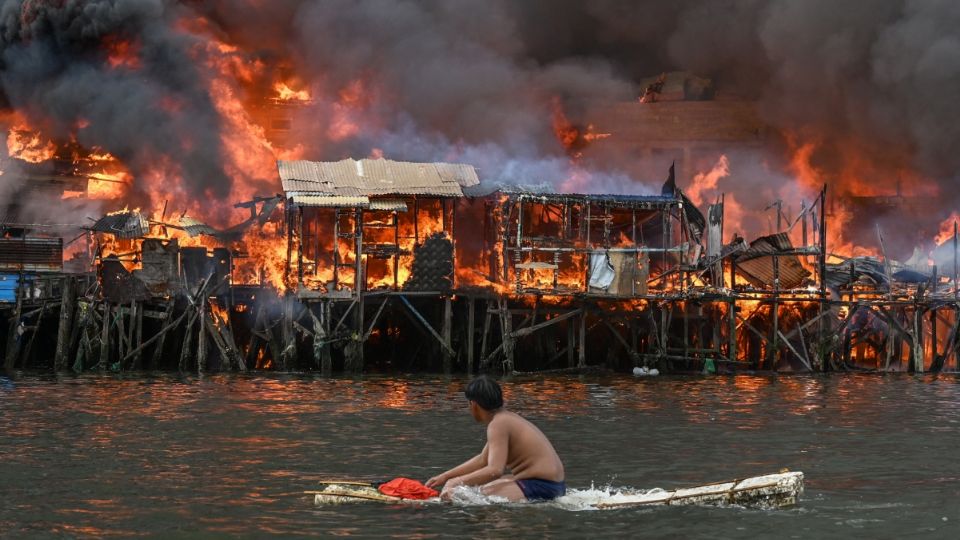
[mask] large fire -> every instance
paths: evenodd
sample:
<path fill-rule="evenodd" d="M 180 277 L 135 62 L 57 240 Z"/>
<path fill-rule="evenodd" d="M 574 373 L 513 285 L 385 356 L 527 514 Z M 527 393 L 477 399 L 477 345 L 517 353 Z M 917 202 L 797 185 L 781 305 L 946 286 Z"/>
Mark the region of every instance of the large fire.
<path fill-rule="evenodd" d="M 442 210 L 420 207 L 417 228 L 405 218 L 392 229 L 386 226 L 396 215 L 377 215 L 365 242 L 374 245 L 396 242 L 398 253 L 368 254 L 356 262 L 349 240 L 324 238 L 312 246 L 288 244 L 280 210 L 229 239 L 190 235 L 171 225 L 174 216 L 196 216 L 211 227 L 223 232 L 249 218 L 248 211 L 232 204 L 278 193 L 276 160 L 310 158 L 296 139 L 277 143 L 276 132 L 290 131 L 298 114 L 326 116 L 306 122 L 322 126 L 318 131 L 328 141 L 342 143 L 372 131 L 382 102 L 391 99 L 390 88 L 381 88 L 375 75 L 361 69 L 348 84 L 330 85 L 317 73 L 291 73 L 292 58 L 263 59 L 246 44 L 230 42 L 229 34 L 216 31 L 211 20 L 182 18 L 175 25 L 183 35 L 193 38 L 189 51 L 202 84 L 216 112 L 222 165 L 230 189 L 204 184 L 205 179 L 187 178 L 178 156 L 158 154 L 145 163 L 142 155 L 127 163 L 114 148 L 82 147 L 83 133 L 98 127 L 88 118 L 78 119 L 69 140 L 50 140 L 39 126 L 50 125 L 41 108 L 20 109 L 6 117 L 8 156 L 30 163 L 45 163 L 68 155 L 75 174 L 86 179 L 86 198 L 103 201 L 108 209 L 140 204 L 151 216 L 150 236 L 178 240 L 182 246 L 229 247 L 237 254 L 235 280 L 244 283 L 268 283 L 278 288 L 292 287 L 298 278 L 313 286 L 324 287 L 333 279 L 332 259 L 322 252 L 336 250 L 343 264 L 353 264 L 366 273 L 356 277 L 356 269 L 344 269 L 338 277 L 345 283 L 362 278 L 366 288 L 398 287 L 410 278 L 413 251 L 422 240 L 443 229 Z M 710 167 L 677 180 L 691 201 L 701 209 L 720 200 L 724 201 L 724 243 L 738 236 L 788 232 L 795 246 L 815 244 L 814 230 L 803 240 L 796 222 L 805 217 L 800 213 L 814 205 L 823 184 L 829 185 L 832 193 L 826 216 L 829 252 L 843 257 L 880 254 L 876 246 L 856 244 L 847 234 L 855 212 L 848 202 L 851 196 L 882 195 L 890 191 L 874 179 L 881 171 L 909 184 L 914 192 L 936 194 L 936 185 L 906 169 L 868 163 L 854 143 L 837 151 L 844 158 L 826 167 L 814 158 L 824 144 L 816 139 L 785 132 L 787 173 L 792 176 L 791 184 L 773 195 L 785 198 L 798 195 L 805 205 L 786 214 L 779 205 L 774 220 L 768 208 L 747 208 L 740 192 L 725 193 L 719 183 L 738 174 L 725 154 L 720 154 Z M 548 179 L 568 192 L 587 192 L 594 176 L 582 160 L 586 148 L 614 135 L 598 130 L 588 118 L 572 120 L 561 97 L 552 96 L 543 104 L 559 148 L 570 162 L 568 178 Z M 100 51 L 105 67 L 125 72 L 149 69 L 146 45 L 139 40 L 109 35 L 100 41 Z M 583 257 L 562 255 L 571 258 L 557 277 L 550 271 L 553 261 L 539 261 L 527 271 L 528 283 L 582 288 L 586 262 Z M 156 110 L 176 118 L 184 125 L 180 143 L 187 154 L 198 144 L 190 130 L 183 97 L 172 89 L 157 94 Z M 490 281 L 489 268 L 457 268 L 457 282 L 503 287 Z M 938 243 L 952 236 L 953 215 L 935 238 Z M 630 244 L 622 233 L 611 242 L 615 247 Z M 383 156 L 380 148 L 368 148 L 371 156 Z M 303 260 L 288 269 L 296 254 Z M 271 116 L 277 109 L 285 111 L 283 117 Z M 197 192 L 196 184 L 208 186 Z"/>

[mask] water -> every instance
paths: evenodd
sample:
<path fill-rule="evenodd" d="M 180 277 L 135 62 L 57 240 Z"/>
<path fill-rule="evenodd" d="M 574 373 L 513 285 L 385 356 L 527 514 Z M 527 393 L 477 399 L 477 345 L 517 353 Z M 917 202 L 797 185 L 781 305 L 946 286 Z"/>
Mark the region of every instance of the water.
<path fill-rule="evenodd" d="M 576 512 L 543 505 L 423 506 L 364 504 L 318 508 L 302 491 L 316 488 L 317 480 L 333 477 L 389 478 L 399 475 L 425 479 L 473 455 L 483 444 L 483 429 L 470 419 L 462 393 L 463 379 L 403 378 L 324 379 L 312 376 L 214 376 L 205 378 L 139 375 L 63 377 L 19 375 L 12 380 L 0 378 L 0 533 L 8 538 L 161 536 L 197 538 L 236 536 L 492 537 L 809 538 L 960 538 L 960 380 L 954 376 L 749 376 L 702 378 L 562 377 L 505 382 L 507 404 L 536 422 L 553 441 L 566 465 L 569 485 L 578 488 L 603 487 L 668 488 L 773 472 L 785 467 L 806 472 L 806 492 L 799 506 L 785 510 L 690 507 L 672 507 Z"/>

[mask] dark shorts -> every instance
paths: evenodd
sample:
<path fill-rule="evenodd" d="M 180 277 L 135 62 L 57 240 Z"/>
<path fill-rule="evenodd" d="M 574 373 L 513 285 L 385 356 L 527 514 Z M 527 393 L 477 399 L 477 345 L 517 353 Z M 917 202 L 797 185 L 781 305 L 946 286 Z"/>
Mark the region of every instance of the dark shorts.
<path fill-rule="evenodd" d="M 539 479 L 519 479 L 515 481 L 528 501 L 536 501 L 553 500 L 566 494 L 566 486 L 564 481 L 557 482 Z"/>

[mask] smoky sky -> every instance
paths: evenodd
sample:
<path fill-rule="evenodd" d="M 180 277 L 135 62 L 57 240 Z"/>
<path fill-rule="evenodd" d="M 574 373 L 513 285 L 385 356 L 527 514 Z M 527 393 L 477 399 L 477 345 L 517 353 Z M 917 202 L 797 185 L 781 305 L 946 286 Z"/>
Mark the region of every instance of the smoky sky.
<path fill-rule="evenodd" d="M 960 113 L 960 3 L 942 0 L 825 1 L 751 0 L 640 1 L 412 0 L 222 0 L 174 2 L 159 0 L 26 2 L 11 0 L 0 3 L 0 84 L 10 105 L 36 111 L 58 135 L 72 129 L 79 117 L 91 122 L 77 134 L 81 143 L 101 146 L 137 167 L 161 155 L 180 163 L 195 192 L 227 193 L 219 131 L 223 128 L 191 48 L 210 36 L 236 46 L 269 66 L 287 62 L 321 96 L 332 96 L 358 79 L 368 81 L 375 96 L 360 133 L 343 141 L 321 141 L 330 103 L 320 103 L 303 122 L 314 124 L 316 137 L 305 142 L 317 160 L 361 157 L 377 146 L 394 159 L 435 160 L 455 155 L 491 156 L 510 167 L 485 162 L 488 172 L 535 171 L 517 162 L 547 162 L 546 175 L 565 157 L 551 130 L 551 98 L 563 99 L 572 120 L 580 122 L 577 103 L 637 99 L 641 79 L 668 70 L 687 70 L 713 79 L 722 92 L 758 101 L 763 119 L 773 127 L 820 143 L 824 168 L 844 159 L 841 149 L 853 142 L 866 161 L 911 168 L 949 187 L 960 167 Z M 109 69 L 103 53 L 103 40 L 112 34 L 134 39 L 141 46 L 142 70 Z M 179 21 L 203 18 L 203 32 L 185 32 Z M 175 108 L 158 105 L 173 98 Z"/>
<path fill-rule="evenodd" d="M 194 197 L 209 192 L 215 196 L 225 194 L 230 186 L 224 172 L 220 135 L 221 123 L 190 50 L 197 38 L 175 30 L 174 23 L 184 9 L 161 0 L 7 1 L 0 4 L 0 82 L 7 105 L 26 112 L 47 137 L 66 141 L 73 134 L 81 145 L 102 147 L 122 160 L 136 176 L 161 159 L 169 163 L 187 178 Z M 112 68 L 108 59 L 110 42 L 128 41 L 137 49 L 138 69 Z"/>

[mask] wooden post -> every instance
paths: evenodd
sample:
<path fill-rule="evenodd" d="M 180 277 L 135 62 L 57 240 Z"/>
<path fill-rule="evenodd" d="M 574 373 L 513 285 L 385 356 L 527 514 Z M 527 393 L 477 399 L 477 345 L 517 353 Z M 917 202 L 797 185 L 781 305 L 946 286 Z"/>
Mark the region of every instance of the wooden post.
<path fill-rule="evenodd" d="M 322 376 L 329 376 L 330 362 L 329 344 L 327 342 L 328 336 L 326 332 L 324 321 L 326 316 L 326 300 L 320 304 L 320 317 L 318 318 L 314 313 L 312 309 L 308 308 L 313 324 L 313 352 L 315 365 L 320 368 Z"/>
<path fill-rule="evenodd" d="M 281 362 L 282 369 L 286 371 L 294 369 L 297 364 L 297 350 L 296 335 L 293 328 L 294 312 L 294 303 L 295 297 L 291 294 L 287 294 L 283 299 L 282 331 L 283 347 Z"/>
<path fill-rule="evenodd" d="M 23 290 L 23 271 L 19 273 L 16 291 L 16 303 L 14 315 L 10 320 L 10 325 L 7 338 L 4 368 L 7 371 L 12 370 L 19 355 L 20 349 L 18 330 L 22 312 Z"/>
<path fill-rule="evenodd" d="M 567 356 L 567 367 L 571 368 L 576 366 L 576 330 L 574 321 L 569 321 L 566 323 L 567 331 L 567 348 L 566 352 Z"/>
<path fill-rule="evenodd" d="M 931 337 L 932 357 L 934 366 L 938 363 L 938 331 L 937 308 L 933 307 L 930 311 Z M 934 266 L 934 277 L 936 274 L 936 266 Z"/>
<path fill-rule="evenodd" d="M 260 367 L 257 362 L 259 349 L 261 348 L 260 342 L 261 338 L 259 333 L 262 332 L 261 327 L 264 320 L 264 310 L 257 302 L 252 309 L 256 310 L 253 324 L 251 328 L 251 334 L 246 353 L 245 363 L 255 369 Z"/>
<path fill-rule="evenodd" d="M 451 298 L 448 294 L 444 299 L 443 325 L 441 332 L 443 340 L 447 347 L 443 352 L 443 370 L 445 374 L 450 374 L 452 367 L 452 362 L 453 358 L 449 351 L 452 347 L 451 343 L 452 331 L 452 303 Z"/>
<path fill-rule="evenodd" d="M 137 310 L 136 327 L 136 336 L 135 340 L 138 348 L 142 344 L 143 332 L 143 317 L 144 305 L 142 302 Z M 142 353 L 138 351 L 133 361 L 135 369 L 142 369 Z"/>
<path fill-rule="evenodd" d="M 71 343 L 70 337 L 72 332 L 74 317 L 75 302 L 77 293 L 77 281 L 73 276 L 64 277 L 63 284 L 56 350 L 54 360 L 54 371 L 62 371 L 66 369 L 67 359 L 69 355 Z"/>
<path fill-rule="evenodd" d="M 728 323 L 729 327 L 729 336 L 728 357 L 731 362 L 736 362 L 738 358 L 737 325 L 737 309 L 736 298 L 731 297 L 729 308 L 729 319 Z"/>
<path fill-rule="evenodd" d="M 365 361 L 364 353 L 365 305 L 365 298 L 362 292 L 358 296 L 358 301 L 357 308 L 355 313 L 356 317 L 356 329 L 355 333 L 356 343 L 356 373 L 362 373 Z"/>
<path fill-rule="evenodd" d="M 292 256 L 292 245 L 293 240 L 292 221 L 293 210 L 291 209 L 292 199 L 288 199 L 285 205 L 285 232 L 287 237 L 286 258 L 286 263 L 284 269 L 284 283 L 288 283 Z M 336 242 L 334 245 L 334 250 L 336 250 Z"/>
<path fill-rule="evenodd" d="M 205 313 L 207 300 L 205 296 L 202 296 L 198 308 L 198 316 L 199 320 L 197 368 L 197 372 L 202 375 L 207 369 L 207 354 L 206 331 L 206 324 L 207 318 Z"/>
<path fill-rule="evenodd" d="M 303 287 L 303 247 L 304 243 L 303 226 L 303 207 L 299 206 L 298 205 L 296 214 L 297 226 L 297 233 L 298 237 L 297 244 L 297 259 L 298 263 L 297 283 L 298 287 Z M 316 256 L 314 259 L 316 265 Z"/>
<path fill-rule="evenodd" d="M 138 304 L 136 300 L 131 300 L 129 312 L 129 327 L 127 331 L 126 349 L 125 353 L 120 355 L 121 359 L 134 348 L 134 338 L 136 326 L 136 313 L 138 310 Z M 124 368 L 123 363 L 121 363 L 120 368 L 122 371 Z"/>
<path fill-rule="evenodd" d="M 110 329 L 112 322 L 111 306 L 109 302 L 104 302 L 104 311 L 102 323 L 101 344 L 99 360 L 97 365 L 97 369 L 102 371 L 109 366 L 110 345 Z"/>
<path fill-rule="evenodd" d="M 774 291 L 773 293 L 771 318 L 772 320 L 772 337 L 770 346 L 769 363 L 768 369 L 772 371 L 776 369 L 777 364 L 779 357 L 779 302 L 778 302 L 780 282 L 779 271 L 779 257 L 773 254 Z"/>
<path fill-rule="evenodd" d="M 824 322 L 824 317 L 825 305 L 827 296 L 826 291 L 826 226 L 825 209 L 826 185 L 825 183 L 820 194 L 819 215 L 819 258 L 818 262 L 820 285 L 820 295 L 818 325 L 818 344 L 824 344 L 826 328 Z M 822 371 L 826 371 L 829 364 L 826 357 L 827 353 L 818 351 L 817 357 L 814 361 L 819 363 L 819 366 Z"/>
<path fill-rule="evenodd" d="M 36 323 L 33 325 L 31 335 L 26 347 L 22 355 L 22 367 L 26 368 L 31 356 L 33 345 L 41 327 L 42 321 L 47 305 L 46 299 L 42 304 L 37 317 Z"/>
<path fill-rule="evenodd" d="M 512 316 L 509 310 L 509 303 L 507 299 L 500 300 L 500 314 L 504 356 L 505 356 L 503 370 L 504 374 L 512 374 L 515 366 L 514 357 L 514 339 L 511 335 L 512 331 Z"/>
<path fill-rule="evenodd" d="M 332 302 L 328 299 L 324 304 L 325 306 L 323 314 L 325 318 L 322 321 L 327 339 L 332 337 L 331 331 L 332 311 Z M 325 347 L 321 367 L 321 373 L 325 376 L 332 374 L 332 365 L 331 348 L 329 342 Z"/>
<path fill-rule="evenodd" d="M 578 351 L 578 367 L 582 368 L 586 366 L 586 325 L 587 311 L 584 305 L 584 309 L 579 318 L 579 336 L 578 340 L 579 344 Z"/>
<path fill-rule="evenodd" d="M 161 367 L 166 336 L 167 332 L 162 332 L 155 346 L 154 351 L 150 365 L 150 369 L 157 369 Z M 167 302 L 164 313 L 165 313 L 164 321 L 169 321 L 172 317 L 174 305 L 174 299 L 170 298 Z"/>
<path fill-rule="evenodd" d="M 194 331 L 194 325 L 196 321 L 198 309 L 197 307 L 188 307 L 185 309 L 192 309 L 193 311 L 187 324 L 184 336 L 184 341 L 181 349 L 181 353 L 178 367 L 180 372 L 185 372 L 192 361 L 193 355 L 192 342 Z"/>
<path fill-rule="evenodd" d="M 486 371 L 489 367 L 487 362 L 488 340 L 488 336 L 492 321 L 492 313 L 490 310 L 490 302 L 488 298 L 484 303 L 485 316 L 481 340 L 480 358 L 481 362 L 479 368 L 480 371 Z"/>
<path fill-rule="evenodd" d="M 924 345 L 923 322 L 922 311 L 917 303 L 914 311 L 913 338 L 913 369 L 914 373 L 924 373 Z"/>
<path fill-rule="evenodd" d="M 358 293 L 356 304 L 356 308 L 353 314 L 354 319 L 353 322 L 351 335 L 344 348 L 344 370 L 349 373 L 362 373 L 364 361 L 363 354 L 364 316 L 363 305 L 365 301 L 364 295 Z"/>
<path fill-rule="evenodd" d="M 475 322 L 475 297 L 471 296 L 468 299 L 468 306 L 467 304 L 468 314 L 467 339 L 465 341 L 467 348 L 467 372 L 468 376 L 473 374 L 474 362 Z"/>

